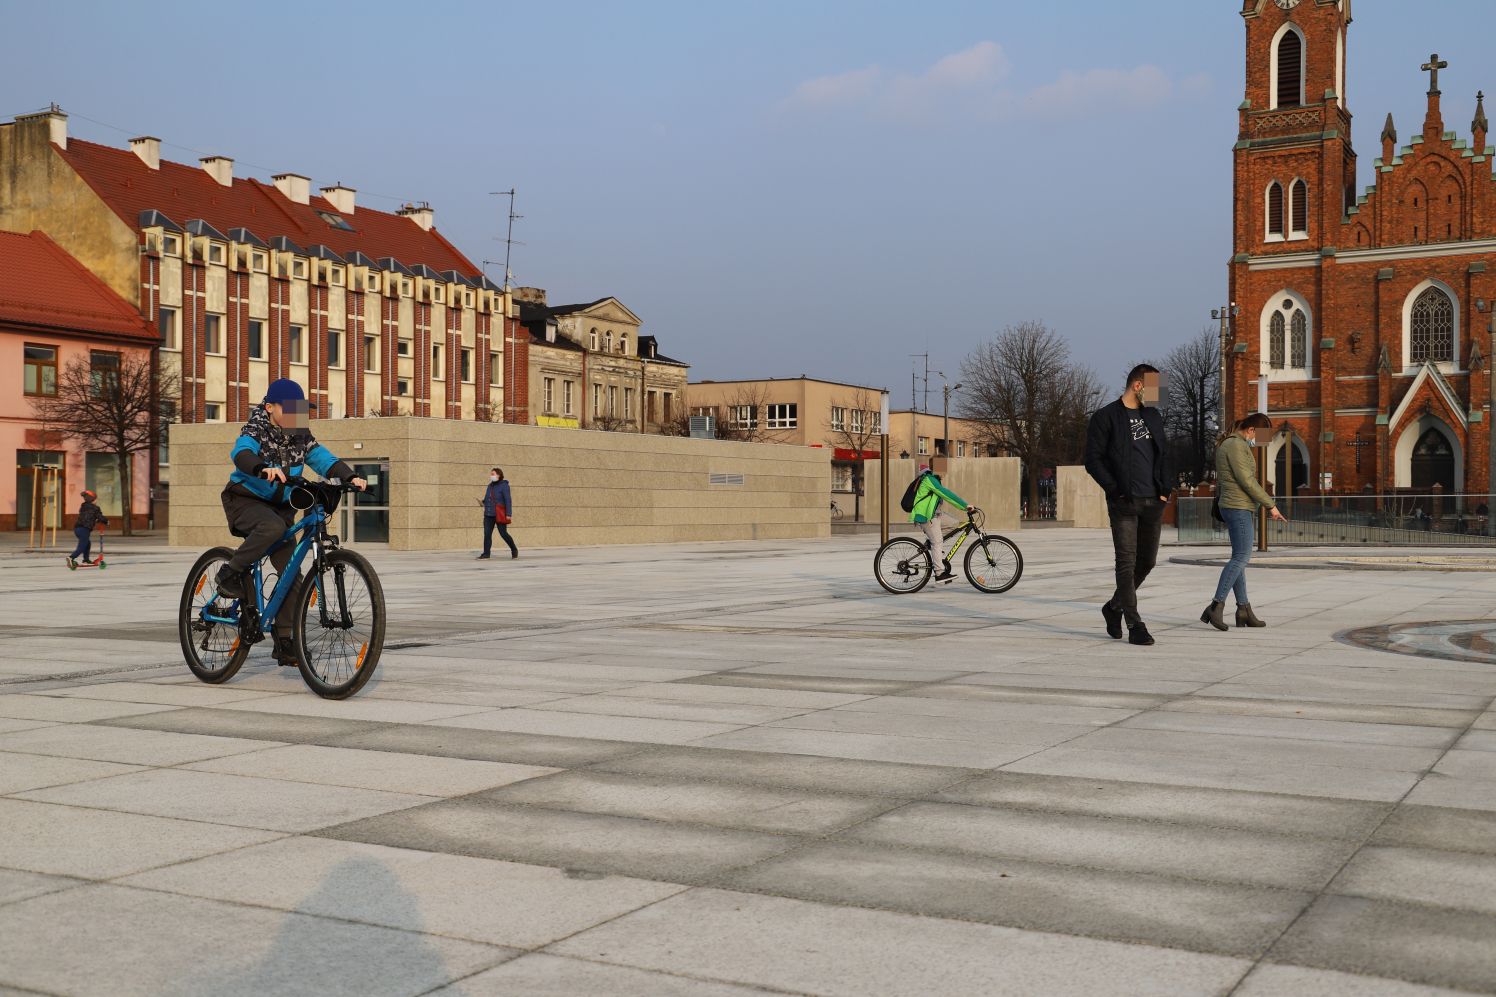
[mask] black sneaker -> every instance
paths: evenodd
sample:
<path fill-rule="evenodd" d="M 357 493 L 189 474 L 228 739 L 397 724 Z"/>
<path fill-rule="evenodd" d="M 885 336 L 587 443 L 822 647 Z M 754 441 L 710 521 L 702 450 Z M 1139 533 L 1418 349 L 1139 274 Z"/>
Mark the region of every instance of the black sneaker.
<path fill-rule="evenodd" d="M 1152 637 L 1144 623 L 1140 622 L 1136 624 L 1129 625 L 1129 633 L 1128 638 L 1130 643 L 1136 645 L 1147 646 L 1155 644 L 1154 638 Z"/>
<path fill-rule="evenodd" d="M 942 571 L 934 576 L 934 580 L 942 581 L 951 579 L 953 576 L 953 569 L 949 560 L 942 560 Z"/>
<path fill-rule="evenodd" d="M 1109 601 L 1101 606 L 1101 612 L 1104 618 L 1107 633 L 1113 639 L 1119 640 L 1123 638 L 1123 623 L 1124 615 L 1121 610 L 1113 608 Z"/>
<path fill-rule="evenodd" d="M 518 559 L 520 553 L 516 550 L 511 553 L 511 559 Z"/>
<path fill-rule="evenodd" d="M 486 553 L 477 556 L 475 559 L 481 560 L 484 559 L 490 559 L 491 555 Z"/>
<path fill-rule="evenodd" d="M 279 636 L 275 638 L 272 654 L 279 666 L 299 667 L 292 638 Z"/>
<path fill-rule="evenodd" d="M 225 564 L 217 573 L 214 581 L 215 589 L 218 595 L 231 600 L 243 600 L 245 595 L 243 574 L 233 571 Z"/>

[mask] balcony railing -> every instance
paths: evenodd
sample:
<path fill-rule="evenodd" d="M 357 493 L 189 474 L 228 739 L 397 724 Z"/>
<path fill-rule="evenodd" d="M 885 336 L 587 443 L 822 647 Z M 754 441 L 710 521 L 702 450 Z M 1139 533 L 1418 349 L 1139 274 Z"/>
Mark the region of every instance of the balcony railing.
<path fill-rule="evenodd" d="M 1496 519 L 1490 512 L 1496 505 L 1496 497 L 1486 494 L 1453 495 L 1400 493 L 1389 495 L 1329 495 L 1278 499 L 1279 508 L 1289 519 L 1287 523 L 1268 522 L 1267 546 L 1496 546 Z M 1183 497 L 1178 500 L 1178 540 L 1183 543 L 1228 543 L 1225 527 L 1211 516 L 1211 497 Z"/>

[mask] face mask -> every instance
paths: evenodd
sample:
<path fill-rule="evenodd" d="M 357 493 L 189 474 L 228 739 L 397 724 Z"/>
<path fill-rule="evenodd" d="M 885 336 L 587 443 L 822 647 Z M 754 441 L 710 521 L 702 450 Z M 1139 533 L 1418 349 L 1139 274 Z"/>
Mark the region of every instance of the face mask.
<path fill-rule="evenodd" d="M 496 483 L 500 480 L 497 475 L 490 475 L 490 482 Z"/>

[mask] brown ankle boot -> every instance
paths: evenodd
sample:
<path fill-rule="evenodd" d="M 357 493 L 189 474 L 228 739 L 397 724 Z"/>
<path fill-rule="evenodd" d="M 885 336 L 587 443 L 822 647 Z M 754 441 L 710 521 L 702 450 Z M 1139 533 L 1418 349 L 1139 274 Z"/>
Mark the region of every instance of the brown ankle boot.
<path fill-rule="evenodd" d="M 1235 623 L 1237 627 L 1263 628 L 1268 625 L 1256 616 L 1250 604 L 1238 604 L 1236 611 Z"/>
<path fill-rule="evenodd" d="M 1224 631 L 1229 629 L 1223 618 L 1224 603 L 1219 601 L 1212 601 L 1200 617 L 1202 622 L 1210 624 L 1218 630 Z"/>

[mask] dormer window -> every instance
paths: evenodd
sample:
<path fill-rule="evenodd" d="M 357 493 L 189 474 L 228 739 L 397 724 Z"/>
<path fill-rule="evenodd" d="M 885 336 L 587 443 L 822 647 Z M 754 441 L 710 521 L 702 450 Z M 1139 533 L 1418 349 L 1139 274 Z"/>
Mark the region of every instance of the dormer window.
<path fill-rule="evenodd" d="M 473 308 L 475 300 L 473 292 L 469 290 L 464 292 L 463 299 L 464 307 L 469 308 Z"/>
<path fill-rule="evenodd" d="M 208 242 L 207 261 L 211 264 L 223 265 L 225 258 L 225 247 L 222 243 L 212 242 Z"/>
<path fill-rule="evenodd" d="M 318 210 L 317 213 L 327 224 L 336 229 L 352 232 L 354 229 L 346 220 L 336 213 Z"/>
<path fill-rule="evenodd" d="M 173 234 L 163 234 L 161 242 L 161 250 L 164 255 L 178 257 L 181 255 L 181 246 L 179 237 Z"/>
<path fill-rule="evenodd" d="M 252 271 L 257 272 L 264 273 L 268 271 L 268 254 L 260 250 L 253 250 L 250 256 L 250 266 Z"/>
<path fill-rule="evenodd" d="M 413 293 L 413 284 L 411 280 L 407 279 L 403 279 L 400 284 L 400 292 L 402 296 L 410 297 Z"/>
<path fill-rule="evenodd" d="M 308 273 L 306 260 L 299 258 L 293 258 L 291 265 L 291 274 L 294 279 L 306 279 Z"/>
<path fill-rule="evenodd" d="M 367 290 L 376 293 L 380 290 L 380 279 L 378 274 L 370 271 L 367 275 Z"/>
<path fill-rule="evenodd" d="M 328 282 L 334 286 L 343 286 L 345 281 L 345 275 L 343 266 L 332 265 L 328 272 Z"/>
<path fill-rule="evenodd" d="M 437 284 L 430 285 L 431 299 L 433 303 L 443 303 L 445 300 L 445 293 L 443 285 Z"/>

